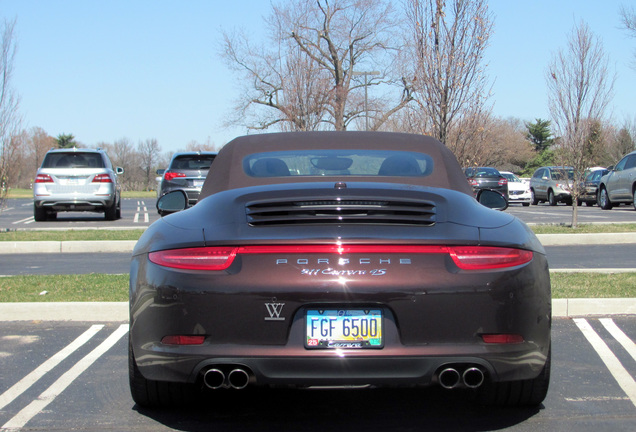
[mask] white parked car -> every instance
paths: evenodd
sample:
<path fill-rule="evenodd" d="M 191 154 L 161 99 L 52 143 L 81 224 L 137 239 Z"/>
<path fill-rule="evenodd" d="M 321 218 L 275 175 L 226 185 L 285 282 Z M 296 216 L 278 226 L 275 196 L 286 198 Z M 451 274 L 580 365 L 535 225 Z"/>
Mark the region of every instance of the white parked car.
<path fill-rule="evenodd" d="M 501 175 L 503 175 L 508 181 L 508 195 L 509 203 L 520 203 L 524 206 L 529 206 L 531 202 L 532 198 L 530 188 L 528 183 L 523 181 L 517 176 L 513 173 L 510 172 L 500 171 Z"/>

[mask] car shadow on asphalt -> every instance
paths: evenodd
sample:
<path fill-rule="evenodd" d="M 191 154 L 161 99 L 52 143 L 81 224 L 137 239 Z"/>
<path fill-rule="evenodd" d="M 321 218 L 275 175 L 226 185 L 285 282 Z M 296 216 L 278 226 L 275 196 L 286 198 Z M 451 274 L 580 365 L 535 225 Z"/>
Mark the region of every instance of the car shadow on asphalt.
<path fill-rule="evenodd" d="M 503 408 L 483 406 L 476 401 L 473 393 L 469 391 L 449 391 L 438 388 L 416 389 L 406 389 L 252 390 L 235 391 L 227 390 L 204 393 L 193 406 L 179 408 L 151 410 L 134 406 L 139 413 L 175 430 L 193 432 L 213 430 L 254 431 L 272 430 L 281 431 L 323 431 L 327 430 L 360 431 L 411 431 L 416 430 L 439 431 L 480 431 L 505 429 L 525 421 L 539 412 L 544 406 L 529 408 Z"/>

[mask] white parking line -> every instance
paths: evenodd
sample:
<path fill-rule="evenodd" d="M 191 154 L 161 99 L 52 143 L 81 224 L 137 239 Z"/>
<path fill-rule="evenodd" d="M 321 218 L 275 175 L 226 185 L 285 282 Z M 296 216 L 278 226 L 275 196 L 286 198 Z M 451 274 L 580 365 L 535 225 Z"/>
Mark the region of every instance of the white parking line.
<path fill-rule="evenodd" d="M 92 338 L 96 333 L 104 327 L 104 325 L 93 325 L 86 331 L 63 349 L 51 357 L 30 373 L 6 391 L 0 397 L 0 410 L 10 403 L 56 366 L 62 361 Z"/>
<path fill-rule="evenodd" d="M 137 211 L 133 219 L 133 223 L 138 223 L 140 218 L 140 215 L 142 211 L 142 207 L 143 205 L 144 221 L 146 223 L 150 222 L 149 221 L 148 209 L 147 208 L 144 201 L 137 201 Z"/>
<path fill-rule="evenodd" d="M 32 216 L 29 217 L 21 220 L 20 220 L 12 222 L 12 224 L 27 223 L 29 223 L 29 221 L 34 221 L 34 217 Z"/>
<path fill-rule="evenodd" d="M 599 320 L 610 333 L 625 349 L 636 361 L 636 344 L 623 332 L 617 326 L 612 319 L 604 318 Z"/>
<path fill-rule="evenodd" d="M 636 382 L 601 338 L 593 329 L 589 323 L 584 318 L 574 319 L 574 321 L 601 358 L 610 372 L 614 377 L 620 386 L 636 407 Z"/>
<path fill-rule="evenodd" d="M 22 410 L 15 416 L 2 426 L 2 429 L 17 429 L 21 428 L 30 420 L 52 402 L 59 395 L 80 375 L 100 357 L 120 340 L 122 336 L 128 332 L 129 324 L 123 324 L 97 347 L 83 358 L 57 380 L 35 400 Z"/>

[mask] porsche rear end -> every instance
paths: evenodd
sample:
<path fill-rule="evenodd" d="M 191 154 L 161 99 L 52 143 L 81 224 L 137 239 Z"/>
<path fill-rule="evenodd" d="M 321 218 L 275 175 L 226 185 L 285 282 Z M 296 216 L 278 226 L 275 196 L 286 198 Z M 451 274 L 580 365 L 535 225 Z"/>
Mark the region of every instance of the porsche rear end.
<path fill-rule="evenodd" d="M 402 386 L 439 384 L 446 388 L 477 388 L 491 383 L 531 381 L 544 372 L 549 359 L 551 315 L 549 274 L 543 250 L 525 225 L 510 216 L 485 209 L 468 196 L 452 191 L 427 192 L 394 187 L 375 190 L 362 188 L 340 193 L 338 201 L 330 197 L 328 189 L 294 191 L 288 186 L 279 192 L 221 193 L 151 229 L 142 237 L 133 257 L 131 269 L 131 348 L 135 363 L 145 379 L 161 382 L 197 383 L 212 389 L 264 386 L 383 385 Z M 202 218 L 210 222 L 201 229 L 194 222 Z"/>

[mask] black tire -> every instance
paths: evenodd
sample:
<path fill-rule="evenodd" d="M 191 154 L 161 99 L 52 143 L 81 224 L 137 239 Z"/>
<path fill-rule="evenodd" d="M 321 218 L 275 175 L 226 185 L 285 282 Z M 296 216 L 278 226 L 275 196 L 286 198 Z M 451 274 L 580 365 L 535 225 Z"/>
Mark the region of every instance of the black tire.
<path fill-rule="evenodd" d="M 550 380 L 551 360 L 551 347 L 547 356 L 545 365 L 539 375 L 535 379 L 505 382 L 493 382 L 485 383 L 479 390 L 480 403 L 488 405 L 518 407 L 525 406 L 537 406 L 542 403 L 547 395 Z"/>
<path fill-rule="evenodd" d="M 531 203 L 532 205 L 536 205 L 540 202 L 539 201 L 536 197 L 535 193 L 533 189 L 531 189 Z"/>
<path fill-rule="evenodd" d="M 138 368 L 130 344 L 128 348 L 129 378 L 129 382 L 132 399 L 137 405 L 150 408 L 153 407 L 177 407 L 192 403 L 195 395 L 195 386 L 190 384 L 166 382 L 149 380 L 143 377 Z"/>
<path fill-rule="evenodd" d="M 608 210 L 612 209 L 613 205 L 610 200 L 607 192 L 605 188 L 603 188 L 605 187 L 601 188 L 599 192 L 598 201 L 599 207 L 600 207 L 604 210 Z"/>
<path fill-rule="evenodd" d="M 632 199 L 633 198 L 632 204 L 635 211 L 636 209 L 636 189 L 635 187 L 632 194 L 633 195 Z"/>
<path fill-rule="evenodd" d="M 106 208 L 104 214 L 106 220 L 112 221 L 116 219 L 117 217 L 117 204 L 115 201 L 111 206 Z"/>
<path fill-rule="evenodd" d="M 45 208 L 39 207 L 34 205 L 34 219 L 36 222 L 45 221 L 47 220 L 47 212 Z"/>
<path fill-rule="evenodd" d="M 115 218 L 117 219 L 121 219 L 121 198 L 118 202 L 116 210 Z"/>
<path fill-rule="evenodd" d="M 525 202 L 521 204 L 523 205 L 522 206 L 526 207 L 530 206 L 530 203 Z"/>
<path fill-rule="evenodd" d="M 584 202 L 586 203 L 586 206 L 590 207 L 594 205 L 594 202 L 588 201 Z"/>
<path fill-rule="evenodd" d="M 555 206 L 557 205 L 557 201 L 552 190 L 548 190 L 548 202 L 550 206 Z"/>

